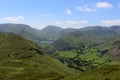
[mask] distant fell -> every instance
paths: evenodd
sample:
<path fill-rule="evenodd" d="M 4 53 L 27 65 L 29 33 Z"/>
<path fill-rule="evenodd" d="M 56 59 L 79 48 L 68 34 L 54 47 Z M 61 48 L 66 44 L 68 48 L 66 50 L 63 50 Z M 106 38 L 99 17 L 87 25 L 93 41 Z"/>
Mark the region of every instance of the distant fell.
<path fill-rule="evenodd" d="M 77 31 L 77 29 L 67 28 L 69 29 L 64 29 L 58 26 L 50 25 L 47 26 L 40 31 L 39 31 L 41 35 L 42 36 L 46 39 L 51 40 L 55 40 L 71 32 L 76 31 Z"/>
<path fill-rule="evenodd" d="M 0 32 L 10 32 L 21 35 L 25 38 L 33 41 L 36 41 L 40 39 L 40 34 L 39 36 L 38 32 L 34 31 L 36 30 L 32 28 L 28 25 L 24 24 L 14 24 L 10 23 L 12 24 L 8 23 L 6 24 L 0 24 Z"/>

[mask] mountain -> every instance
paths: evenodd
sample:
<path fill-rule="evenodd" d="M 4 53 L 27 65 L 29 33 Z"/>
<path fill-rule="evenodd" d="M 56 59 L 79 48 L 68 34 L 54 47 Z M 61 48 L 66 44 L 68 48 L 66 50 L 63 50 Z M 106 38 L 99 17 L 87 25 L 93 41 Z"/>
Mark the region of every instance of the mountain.
<path fill-rule="evenodd" d="M 34 45 L 29 41 L 18 35 L 11 33 L 4 33 L 0 32 L 0 79 L 3 80 L 39 80 L 37 79 L 44 80 L 56 80 L 54 79 L 58 80 L 64 77 L 65 75 L 72 74 L 76 71 L 72 69 L 66 67 L 66 65 L 61 63 L 57 60 L 48 56 L 48 55 L 43 53 Z"/>
<path fill-rule="evenodd" d="M 107 27 L 93 26 L 95 27 L 90 27 L 81 29 L 81 31 L 79 31 L 71 33 L 72 34 L 76 36 L 81 37 L 83 38 L 94 42 L 94 41 L 99 42 L 103 42 L 105 40 L 109 39 L 113 37 L 119 36 L 120 34 L 120 26 L 115 26 Z"/>
<path fill-rule="evenodd" d="M 107 29 L 111 30 L 109 29 L 114 30 L 119 30 L 120 28 L 120 26 L 118 25 L 115 25 L 107 27 L 101 26 L 90 26 L 80 29 L 81 31 L 94 30 L 100 30 L 98 29 L 103 30 Z"/>
<path fill-rule="evenodd" d="M 61 35 L 62 30 L 63 29 L 57 26 L 47 25 L 49 26 L 47 26 L 43 29 L 40 31 L 40 33 L 44 38 L 52 40 L 58 39 L 62 34 Z"/>
<path fill-rule="evenodd" d="M 77 29 L 67 28 L 69 29 L 63 29 L 57 26 L 51 25 L 49 25 L 47 26 L 41 30 L 39 32 L 41 36 L 45 39 L 51 40 L 55 40 L 63 36 L 68 33 L 75 31 L 77 31 Z"/>
<path fill-rule="evenodd" d="M 115 36 L 119 34 L 120 34 L 120 27 L 118 26 L 104 27 L 98 26 L 88 27 L 80 29 L 74 29 L 70 28 L 66 29 L 63 29 L 57 26 L 49 25 L 45 27 L 45 28 L 41 30 L 32 28 L 28 25 L 24 24 L 11 24 L 7 23 L 9 24 L 5 23 L 7 24 L 0 24 L 0 32 L 10 32 L 21 35 L 22 36 L 27 39 L 31 40 L 32 41 L 48 40 L 55 40 L 60 38 L 61 37 L 66 35 L 66 34 L 70 35 L 68 33 L 79 36 L 83 37 L 88 39 L 88 38 L 93 40 L 93 39 L 95 40 L 96 38 L 99 42 L 99 40 L 104 40 L 104 38 L 107 38 Z M 72 32 L 74 33 L 71 33 Z"/>
<path fill-rule="evenodd" d="M 17 34 L 18 34 L 29 40 L 37 42 L 41 40 L 55 40 L 61 37 L 62 36 L 64 36 L 65 34 L 78 30 L 76 29 L 63 29 L 57 26 L 49 25 L 45 27 L 45 28 L 41 30 L 33 28 L 32 29 L 29 25 L 23 24 L 17 24 L 7 23 L 5 24 L 0 24 L 0 32 L 11 32 Z"/>
<path fill-rule="evenodd" d="M 30 40 L 33 41 L 38 41 L 40 39 L 40 35 L 39 34 L 36 30 L 32 28 L 28 25 L 22 24 L 0 24 L 0 32 L 10 32 L 21 35 L 25 38 Z"/>
<path fill-rule="evenodd" d="M 72 48 L 76 48 L 75 47 L 78 43 L 82 41 L 83 42 L 85 42 L 91 44 L 99 44 L 105 41 L 115 37 L 120 36 L 120 26 L 103 27 L 100 27 L 96 26 L 94 27 L 90 27 L 83 29 L 85 28 L 78 30 L 80 31 L 75 31 L 67 34 L 54 42 L 55 49 L 56 48 L 61 49 L 59 48 L 64 49 L 68 48 L 66 49 L 70 48 L 68 49 Z M 63 44 L 65 45 L 62 45 Z"/>

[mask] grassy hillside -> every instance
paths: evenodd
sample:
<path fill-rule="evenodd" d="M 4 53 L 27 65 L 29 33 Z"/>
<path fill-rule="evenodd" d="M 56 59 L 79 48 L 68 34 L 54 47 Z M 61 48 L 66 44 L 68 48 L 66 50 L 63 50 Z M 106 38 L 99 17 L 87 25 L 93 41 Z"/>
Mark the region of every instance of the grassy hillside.
<path fill-rule="evenodd" d="M 72 74 L 76 71 L 67 67 L 66 66 L 66 65 L 61 63 L 57 60 L 52 58 L 45 54 L 44 54 L 35 46 L 29 41 L 26 40 L 20 36 L 16 35 L 17 34 L 7 33 L 0 33 L 0 79 L 3 80 L 39 80 L 37 79 L 44 80 L 50 80 L 57 79 L 57 80 L 64 77 L 65 75 Z"/>
<path fill-rule="evenodd" d="M 69 76 L 68 76 L 65 78 L 61 80 L 120 80 L 120 75 L 119 77 L 120 73 L 120 64 L 115 64 L 117 65 L 106 65 L 96 69 L 87 71 L 88 72 L 84 72 L 81 74 L 77 74 Z"/>

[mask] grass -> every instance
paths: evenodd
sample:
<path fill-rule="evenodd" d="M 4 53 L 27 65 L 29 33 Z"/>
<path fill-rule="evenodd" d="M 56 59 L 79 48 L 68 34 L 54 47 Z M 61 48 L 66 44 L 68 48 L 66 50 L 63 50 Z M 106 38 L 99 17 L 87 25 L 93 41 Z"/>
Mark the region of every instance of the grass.
<path fill-rule="evenodd" d="M 120 80 L 120 75 L 119 77 L 120 71 L 120 64 L 115 64 L 117 65 L 105 65 L 101 67 L 97 68 L 93 70 L 89 70 L 89 71 L 78 74 L 73 75 L 69 76 L 68 76 L 65 78 L 61 80 Z"/>
<path fill-rule="evenodd" d="M 0 79 L 3 80 L 40 80 L 38 79 L 43 80 L 50 80 L 54 79 L 63 78 L 63 77 L 73 73 L 77 72 L 76 70 L 68 68 L 66 65 L 64 65 L 57 60 L 56 59 L 52 59 L 52 58 L 46 55 L 46 56 L 39 57 L 39 59 L 27 60 L 21 60 L 23 61 L 19 60 L 21 61 L 14 59 L 14 60 L 9 59 L 9 62 L 8 60 L 4 61 L 2 61 L 2 63 L 0 65 Z"/>

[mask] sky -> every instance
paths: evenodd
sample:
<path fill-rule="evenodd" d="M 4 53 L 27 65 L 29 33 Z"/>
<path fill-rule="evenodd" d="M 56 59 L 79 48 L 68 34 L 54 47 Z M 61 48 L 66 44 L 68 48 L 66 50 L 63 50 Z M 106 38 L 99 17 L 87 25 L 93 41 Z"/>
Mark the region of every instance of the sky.
<path fill-rule="evenodd" d="M 0 0 L 0 23 L 14 23 L 27 24 L 34 28 L 41 29 L 48 25 L 54 25 L 59 26 L 63 28 L 82 28 L 88 26 L 107 26 L 116 25 L 120 25 L 120 0 Z"/>

